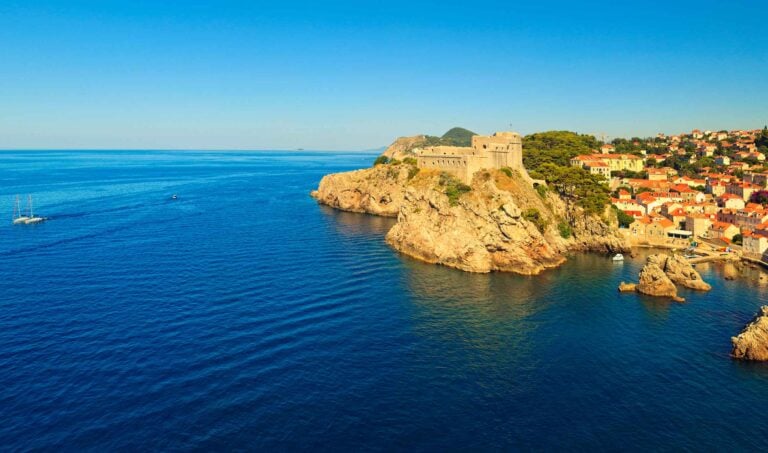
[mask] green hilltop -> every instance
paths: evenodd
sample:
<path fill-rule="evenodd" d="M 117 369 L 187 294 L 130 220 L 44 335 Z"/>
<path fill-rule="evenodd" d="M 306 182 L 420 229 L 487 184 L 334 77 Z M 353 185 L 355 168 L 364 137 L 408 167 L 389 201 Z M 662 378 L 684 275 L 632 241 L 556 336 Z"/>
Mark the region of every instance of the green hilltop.
<path fill-rule="evenodd" d="M 436 146 L 440 145 L 468 147 L 471 146 L 471 140 L 473 136 L 478 135 L 474 132 L 460 127 L 453 127 L 440 137 L 434 136 L 426 136 L 425 146 Z"/>
<path fill-rule="evenodd" d="M 445 144 L 456 146 L 471 146 L 471 140 L 473 136 L 478 135 L 474 132 L 460 127 L 454 127 L 449 130 L 441 137 L 441 141 L 445 142 Z"/>

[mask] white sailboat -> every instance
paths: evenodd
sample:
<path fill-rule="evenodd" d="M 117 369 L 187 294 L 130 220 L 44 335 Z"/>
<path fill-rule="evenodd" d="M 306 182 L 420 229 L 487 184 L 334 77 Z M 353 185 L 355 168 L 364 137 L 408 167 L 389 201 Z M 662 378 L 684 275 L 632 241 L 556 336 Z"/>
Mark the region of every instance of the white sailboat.
<path fill-rule="evenodd" d="M 32 196 L 28 194 L 27 210 L 28 214 L 23 216 L 20 203 L 20 198 L 17 194 L 15 202 L 13 217 L 13 224 L 33 224 L 42 222 L 46 220 L 44 217 L 39 217 L 34 216 L 33 207 L 33 203 Z"/>
<path fill-rule="evenodd" d="M 14 210 L 12 220 L 13 218 L 13 224 L 21 224 L 25 223 L 29 216 L 24 216 L 21 212 L 20 202 L 20 198 L 17 194 L 14 205 Z"/>

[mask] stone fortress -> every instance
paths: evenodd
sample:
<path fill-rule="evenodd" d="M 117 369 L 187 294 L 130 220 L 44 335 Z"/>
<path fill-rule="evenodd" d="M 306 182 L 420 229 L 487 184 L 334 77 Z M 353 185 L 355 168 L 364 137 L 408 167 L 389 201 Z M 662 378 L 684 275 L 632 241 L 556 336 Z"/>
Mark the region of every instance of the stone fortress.
<path fill-rule="evenodd" d="M 418 168 L 435 169 L 451 173 L 468 185 L 477 171 L 485 169 L 498 169 L 507 167 L 520 173 L 522 177 L 532 183 L 534 183 L 523 166 L 522 155 L 522 136 L 515 132 L 497 132 L 490 136 L 473 135 L 470 147 L 446 146 L 433 146 L 415 150 Z"/>

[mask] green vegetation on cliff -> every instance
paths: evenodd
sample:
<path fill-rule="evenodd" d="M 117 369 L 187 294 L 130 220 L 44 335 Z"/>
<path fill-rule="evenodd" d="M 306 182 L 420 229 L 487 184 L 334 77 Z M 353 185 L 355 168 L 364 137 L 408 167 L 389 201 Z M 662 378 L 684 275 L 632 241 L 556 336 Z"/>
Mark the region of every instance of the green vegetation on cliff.
<path fill-rule="evenodd" d="M 528 221 L 533 223 L 539 231 L 543 234 L 550 223 L 545 219 L 545 217 L 536 208 L 528 208 L 522 214 L 524 219 Z"/>
<path fill-rule="evenodd" d="M 560 234 L 562 238 L 567 239 L 571 237 L 572 235 L 572 229 L 570 225 L 565 221 L 561 221 L 558 225 L 558 229 Z"/>
<path fill-rule="evenodd" d="M 523 159 L 525 167 L 530 171 L 537 171 L 543 164 L 550 163 L 562 166 L 569 166 L 571 158 L 581 154 L 588 154 L 594 149 L 598 148 L 599 144 L 594 136 L 565 131 L 549 131 L 528 135 L 523 138 Z"/>
<path fill-rule="evenodd" d="M 548 163 L 541 167 L 541 173 L 549 184 L 563 197 L 567 200 L 575 201 L 576 205 L 582 207 L 587 214 L 601 214 L 610 200 L 608 187 L 601 182 L 601 178 L 578 167 L 564 167 Z"/>
<path fill-rule="evenodd" d="M 471 191 L 471 187 L 463 183 L 451 174 L 446 172 L 440 173 L 439 185 L 444 188 L 444 193 L 448 198 L 451 206 L 456 206 L 458 203 L 459 197 L 463 194 Z"/>
<path fill-rule="evenodd" d="M 594 136 L 566 131 L 551 131 L 528 135 L 523 138 L 523 158 L 525 167 L 533 178 L 543 179 L 561 195 L 567 199 L 572 200 L 589 214 L 601 214 L 610 200 L 608 187 L 601 182 L 601 178 L 588 172 L 581 168 L 570 166 L 570 159 L 581 154 L 588 154 L 600 145 Z"/>
<path fill-rule="evenodd" d="M 616 213 L 618 220 L 620 228 L 627 228 L 635 221 L 634 217 L 617 208 L 616 206 L 612 206 L 613 211 Z"/>

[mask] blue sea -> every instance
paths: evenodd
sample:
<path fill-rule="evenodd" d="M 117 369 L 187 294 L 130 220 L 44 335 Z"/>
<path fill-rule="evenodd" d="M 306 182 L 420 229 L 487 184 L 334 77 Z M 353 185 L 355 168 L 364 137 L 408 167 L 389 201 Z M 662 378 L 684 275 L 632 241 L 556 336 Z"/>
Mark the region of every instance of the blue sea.
<path fill-rule="evenodd" d="M 700 265 L 702 276 L 714 286 L 710 293 L 681 292 L 688 302 L 681 304 L 616 292 L 620 280 L 635 280 L 644 255 L 616 264 L 604 255 L 574 255 L 564 266 L 535 277 L 500 274 L 476 275 L 421 263 L 395 253 L 383 239 L 394 220 L 336 211 L 316 204 L 308 195 L 324 174 L 369 166 L 375 154 L 306 152 L 0 151 L 0 213 L 7 215 L 0 232 L 0 450 L 124 451 L 251 450 L 259 451 L 608 450 L 765 450 L 768 437 L 768 365 L 741 363 L 729 359 L 730 340 L 768 299 L 768 286 L 753 269 L 738 281 L 725 281 L 718 265 Z M 33 194 L 36 213 L 51 218 L 45 224 L 21 226 L 11 224 L 14 195 Z"/>

